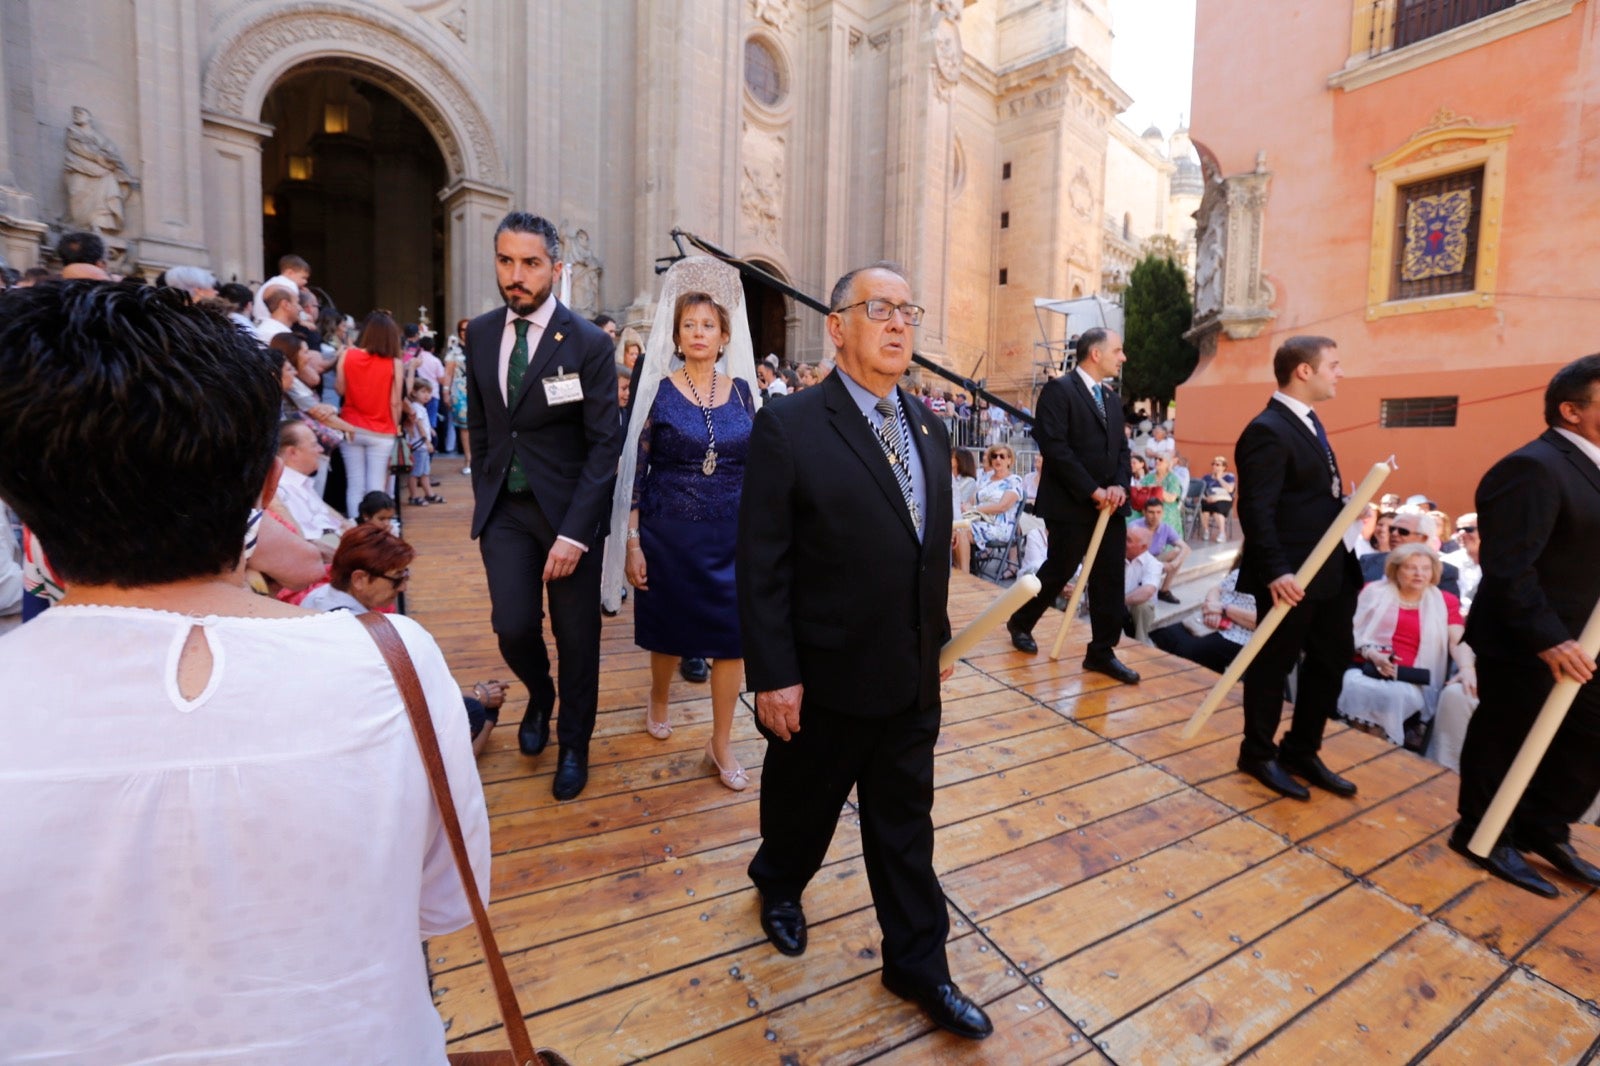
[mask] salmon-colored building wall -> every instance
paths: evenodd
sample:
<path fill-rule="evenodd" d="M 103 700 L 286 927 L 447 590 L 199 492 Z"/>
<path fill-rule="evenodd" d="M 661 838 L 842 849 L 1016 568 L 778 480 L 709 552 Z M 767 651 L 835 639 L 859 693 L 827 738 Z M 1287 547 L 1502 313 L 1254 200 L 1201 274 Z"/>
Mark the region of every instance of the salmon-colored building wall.
<path fill-rule="evenodd" d="M 1331 88 L 1327 78 L 1345 67 L 1352 41 L 1352 0 L 1263 5 L 1257 0 L 1198 0 L 1192 134 L 1225 176 L 1254 170 L 1259 151 L 1273 177 L 1263 217 L 1261 267 L 1274 288 L 1273 319 L 1256 338 L 1236 341 L 1222 335 L 1177 396 L 1177 440 L 1193 464 L 1231 451 L 1238 434 L 1274 390 L 1270 356 L 1282 339 L 1297 333 L 1325 334 L 1337 341 L 1346 377 L 1337 398 L 1318 407 L 1348 480 L 1358 480 L 1372 462 L 1395 454 L 1400 468 L 1385 490 L 1429 493 L 1454 515 L 1470 509 L 1475 484 L 1489 464 L 1542 431 L 1542 389 L 1559 364 L 1600 349 L 1600 45 L 1596 0 L 1579 0 L 1565 16 L 1354 89 Z M 1510 126 L 1493 305 L 1368 318 L 1368 281 L 1374 222 L 1375 164 L 1435 121 L 1442 108 L 1483 127 Z M 1462 405 L 1454 428 L 1380 429 L 1381 399 L 1457 395 Z"/>

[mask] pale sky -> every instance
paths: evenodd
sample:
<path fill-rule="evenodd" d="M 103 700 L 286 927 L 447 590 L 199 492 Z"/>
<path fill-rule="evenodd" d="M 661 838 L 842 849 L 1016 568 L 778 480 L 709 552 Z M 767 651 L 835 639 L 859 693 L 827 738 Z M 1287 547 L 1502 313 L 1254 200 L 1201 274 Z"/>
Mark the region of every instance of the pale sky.
<path fill-rule="evenodd" d="M 1189 120 L 1196 0 L 1110 0 L 1114 37 L 1111 75 L 1114 81 L 1133 97 L 1133 104 L 1120 118 L 1138 134 L 1153 123 L 1168 135 L 1174 130 L 1180 114 Z"/>

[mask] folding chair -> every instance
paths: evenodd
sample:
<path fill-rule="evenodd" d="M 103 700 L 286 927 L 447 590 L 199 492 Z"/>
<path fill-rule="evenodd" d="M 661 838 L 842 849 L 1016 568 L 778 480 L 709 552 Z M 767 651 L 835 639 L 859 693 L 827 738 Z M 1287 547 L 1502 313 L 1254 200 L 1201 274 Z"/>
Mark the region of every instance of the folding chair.
<path fill-rule="evenodd" d="M 1026 499 L 1019 499 L 1012 514 L 1013 534 L 1007 541 L 991 543 L 983 549 L 974 551 L 972 561 L 973 573 L 986 580 L 997 583 L 1013 580 L 1019 572 L 1023 546 L 1023 538 L 1020 528 L 1020 520 L 1026 503 Z"/>

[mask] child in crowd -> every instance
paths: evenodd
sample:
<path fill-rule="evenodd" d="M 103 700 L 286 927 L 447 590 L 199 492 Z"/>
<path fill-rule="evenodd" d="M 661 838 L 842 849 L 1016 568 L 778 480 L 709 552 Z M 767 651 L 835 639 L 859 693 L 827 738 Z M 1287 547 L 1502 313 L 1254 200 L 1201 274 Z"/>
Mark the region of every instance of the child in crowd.
<path fill-rule="evenodd" d="M 383 491 L 374 490 L 366 494 L 360 502 L 358 510 L 358 523 L 373 526 L 388 531 L 397 537 L 395 500 Z"/>
<path fill-rule="evenodd" d="M 410 476 L 410 496 L 407 502 L 414 506 L 445 503 L 445 499 L 436 493 L 430 479 L 434 431 L 428 416 L 427 405 L 432 396 L 432 386 L 426 379 L 418 379 L 413 386 L 409 403 L 403 414 L 404 431 L 412 453 L 413 465 Z"/>

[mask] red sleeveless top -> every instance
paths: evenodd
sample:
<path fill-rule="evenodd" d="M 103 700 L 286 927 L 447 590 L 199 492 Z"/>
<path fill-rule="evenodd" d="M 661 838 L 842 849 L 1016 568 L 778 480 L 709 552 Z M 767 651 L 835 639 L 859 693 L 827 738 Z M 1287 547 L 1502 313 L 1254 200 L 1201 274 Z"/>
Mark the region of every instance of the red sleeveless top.
<path fill-rule="evenodd" d="M 351 424 L 374 433 L 393 435 L 399 433 L 392 414 L 391 401 L 394 377 L 398 370 L 398 360 L 371 353 L 351 345 L 343 354 L 346 391 L 340 416 Z"/>

